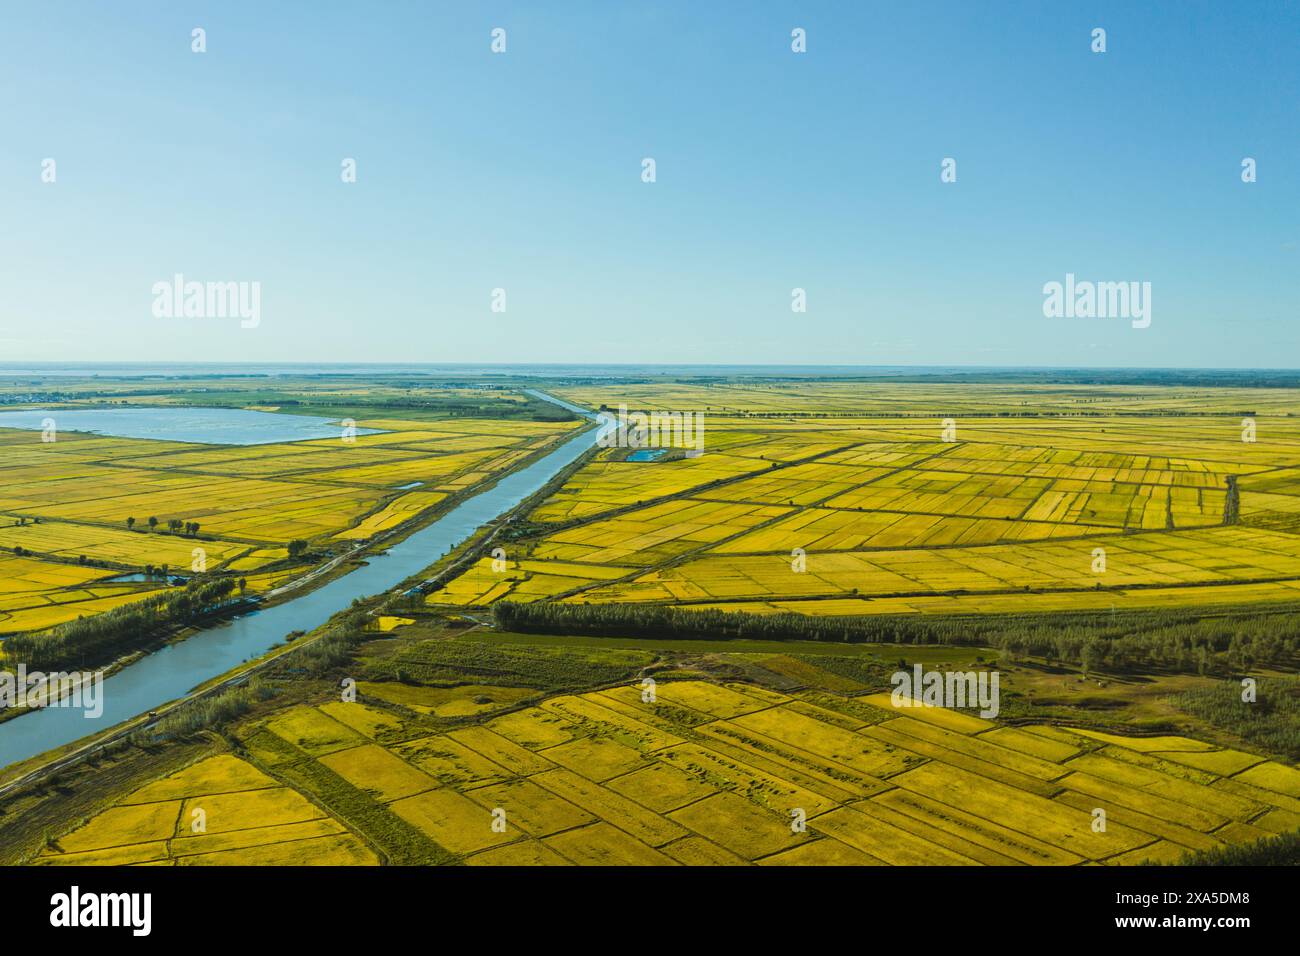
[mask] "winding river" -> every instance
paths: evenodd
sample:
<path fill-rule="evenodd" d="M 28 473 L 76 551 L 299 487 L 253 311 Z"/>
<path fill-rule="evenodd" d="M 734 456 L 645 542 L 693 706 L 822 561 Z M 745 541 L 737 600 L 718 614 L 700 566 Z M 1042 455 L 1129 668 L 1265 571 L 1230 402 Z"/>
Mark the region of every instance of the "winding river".
<path fill-rule="evenodd" d="M 189 692 L 194 688 L 271 649 L 291 632 L 313 630 L 356 599 L 384 592 L 436 562 L 483 525 L 521 503 L 598 441 L 598 429 L 589 429 L 573 437 L 527 467 L 502 477 L 494 486 L 461 502 L 441 518 L 379 555 L 368 556 L 367 564 L 289 601 L 213 626 L 149 655 L 105 679 L 101 691 L 103 711 L 97 719 L 88 718 L 81 708 L 45 708 L 0 723 L 0 768 L 24 760 L 148 712 Z M 527 392 L 591 419 L 591 412 L 528 388 Z"/>

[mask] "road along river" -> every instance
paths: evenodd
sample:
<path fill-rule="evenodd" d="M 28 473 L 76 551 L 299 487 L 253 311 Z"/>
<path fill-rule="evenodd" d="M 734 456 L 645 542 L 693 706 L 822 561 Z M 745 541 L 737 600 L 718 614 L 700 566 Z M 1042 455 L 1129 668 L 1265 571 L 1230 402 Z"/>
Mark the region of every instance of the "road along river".
<path fill-rule="evenodd" d="M 197 632 L 184 640 L 160 649 L 106 678 L 101 689 L 103 712 L 97 719 L 88 719 L 81 707 L 55 707 L 36 710 L 0 723 L 0 768 L 25 760 L 148 712 L 182 696 L 198 686 L 271 649 L 293 631 L 311 631 L 359 598 L 382 593 L 437 561 L 482 526 L 521 503 L 598 442 L 598 429 L 589 429 L 569 439 L 533 464 L 499 479 L 495 485 L 460 503 L 444 516 L 390 548 L 386 553 L 367 557 L 367 564 L 297 598 Z M 538 392 L 533 394 L 591 418 L 592 413 Z"/>

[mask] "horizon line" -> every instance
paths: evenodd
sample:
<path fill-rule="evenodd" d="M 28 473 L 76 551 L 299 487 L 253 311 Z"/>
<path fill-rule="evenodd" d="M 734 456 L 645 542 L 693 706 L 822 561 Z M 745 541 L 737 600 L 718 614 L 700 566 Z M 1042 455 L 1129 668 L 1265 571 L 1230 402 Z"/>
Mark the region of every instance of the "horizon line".
<path fill-rule="evenodd" d="M 994 371 L 1125 372 L 1256 372 L 1300 374 L 1300 368 L 1257 366 L 1050 365 L 900 364 L 761 363 L 696 362 L 692 363 L 551 362 L 452 361 L 438 362 L 365 361 L 229 360 L 176 360 L 22 360 L 0 361 L 0 377 L 23 369 L 123 367 L 267 368 L 271 367 L 312 368 L 399 368 L 410 369 L 481 368 L 532 369 L 622 369 L 630 370 L 677 369 L 775 369 L 902 371 Z"/>

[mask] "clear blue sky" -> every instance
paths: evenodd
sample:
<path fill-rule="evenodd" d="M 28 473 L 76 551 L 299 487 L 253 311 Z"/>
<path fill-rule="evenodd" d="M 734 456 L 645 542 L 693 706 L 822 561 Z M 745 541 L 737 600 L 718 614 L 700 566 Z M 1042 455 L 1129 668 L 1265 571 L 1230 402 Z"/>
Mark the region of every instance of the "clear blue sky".
<path fill-rule="evenodd" d="M 632 3 L 55 3 L 8 4 L 0 34 L 0 359 L 52 360 L 786 363 L 1300 367 L 1300 14 L 1297 3 Z M 1083 279 L 1152 282 L 1152 327 L 1135 331 L 1126 320 L 1044 319 L 1041 286 L 1070 272 Z M 261 326 L 243 330 L 236 319 L 155 319 L 150 286 L 179 272 L 191 279 L 262 283 Z M 790 289 L 807 289 L 808 314 L 790 313 Z M 791 28 L 807 29 L 808 53 L 790 52 Z M 489 32 L 507 29 L 508 53 L 492 55 Z M 340 182 L 342 158 L 357 158 L 358 183 Z M 1258 183 L 1240 182 L 1244 156 L 1258 160 Z M 957 159 L 958 182 L 940 183 L 940 161 Z M 507 289 L 507 313 L 488 310 L 493 287 Z M 1090 30 L 1106 28 L 1108 52 L 1091 53 Z M 207 53 L 189 51 L 193 27 L 207 29 Z M 658 182 L 641 183 L 641 159 L 656 158 Z M 41 160 L 57 160 L 57 183 L 41 184 Z"/>

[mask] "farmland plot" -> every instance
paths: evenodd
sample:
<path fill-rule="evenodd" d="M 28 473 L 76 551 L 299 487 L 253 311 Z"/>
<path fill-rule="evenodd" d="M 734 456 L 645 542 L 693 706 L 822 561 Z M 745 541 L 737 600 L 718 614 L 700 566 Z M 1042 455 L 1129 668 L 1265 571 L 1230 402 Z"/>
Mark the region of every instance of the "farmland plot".
<path fill-rule="evenodd" d="M 0 634 L 42 629 L 133 601 L 162 585 L 160 581 L 86 588 L 86 584 L 151 567 L 186 573 L 196 569 L 247 574 L 284 560 L 292 539 L 362 542 L 422 515 L 475 483 L 490 479 L 562 437 L 581 423 L 506 422 L 468 419 L 431 423 L 382 419 L 358 424 L 379 431 L 354 437 L 239 446 L 112 438 L 68 432 L 44 443 L 39 432 L 0 428 L 0 561 L 9 572 L 0 594 Z M 168 527 L 172 520 L 199 527 L 178 532 Z M 265 580 L 254 573 L 248 583 L 256 593 Z"/>
<path fill-rule="evenodd" d="M 365 826 L 394 826 L 471 865 L 531 864 L 1030 865 L 1134 864 L 1247 841 L 1292 829 L 1300 820 L 1300 771 L 1261 757 L 1177 736 L 1138 738 L 1033 725 L 1014 727 L 933 706 L 895 709 L 887 693 L 857 698 L 850 709 L 813 694 L 785 695 L 745 684 L 661 681 L 658 698 L 648 702 L 634 685 L 549 698 L 538 705 L 433 736 L 393 711 L 358 703 L 297 706 L 243 731 L 253 761 L 270 760 L 266 771 L 234 756 L 217 756 L 144 787 L 50 843 L 37 862 L 51 864 L 98 863 L 377 862 L 367 844 L 385 839 Z M 324 810 L 348 793 L 346 823 Z M 206 815 L 206 833 L 190 830 L 196 809 Z M 1107 813 L 1104 831 L 1092 826 L 1098 808 Z M 296 780 L 312 800 L 275 777 Z"/>
<path fill-rule="evenodd" d="M 1296 599 L 1300 586 L 1300 422 L 1277 413 L 1282 394 L 1259 389 L 1248 396 L 1275 412 L 1259 418 L 1250 442 L 1226 402 L 1246 399 L 1241 390 L 1200 389 L 1161 398 L 1161 390 L 1080 386 L 1051 390 L 817 382 L 787 385 L 634 385 L 560 390 L 567 399 L 612 407 L 697 410 L 707 414 L 704 455 L 629 462 L 611 448 L 598 455 L 529 515 L 532 534 L 512 546 L 508 567 L 479 565 L 429 598 L 434 605 L 487 606 L 497 601 L 642 602 L 759 612 L 790 611 L 811 614 L 982 613 L 1242 604 Z M 564 572 L 549 573 L 546 563 L 564 564 Z"/>

